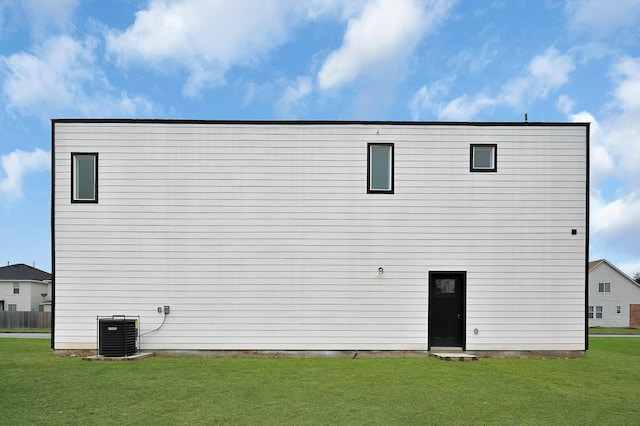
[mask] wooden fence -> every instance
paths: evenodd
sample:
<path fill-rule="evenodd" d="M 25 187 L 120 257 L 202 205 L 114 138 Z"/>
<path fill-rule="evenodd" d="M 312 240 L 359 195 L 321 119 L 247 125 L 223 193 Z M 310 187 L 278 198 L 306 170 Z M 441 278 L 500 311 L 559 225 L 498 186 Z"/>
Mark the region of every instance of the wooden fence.
<path fill-rule="evenodd" d="M 50 328 L 51 324 L 51 312 L 27 311 L 0 311 L 0 328 Z"/>

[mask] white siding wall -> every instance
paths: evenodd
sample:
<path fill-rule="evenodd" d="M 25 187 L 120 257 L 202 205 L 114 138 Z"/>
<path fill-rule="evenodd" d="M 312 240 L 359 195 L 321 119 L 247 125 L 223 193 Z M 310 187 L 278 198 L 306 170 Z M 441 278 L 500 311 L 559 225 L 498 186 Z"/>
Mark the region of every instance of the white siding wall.
<path fill-rule="evenodd" d="M 584 350 L 587 126 L 510 126 L 354 124 L 118 123 L 55 123 L 55 271 L 56 289 L 55 348 L 96 348 L 96 315 L 140 315 L 142 332 L 155 328 L 163 320 L 156 307 L 172 306 L 163 328 L 142 338 L 143 349 L 341 350 L 368 349 L 427 350 L 428 271 L 467 271 L 466 343 L 469 350 Z M 99 204 L 70 204 L 70 152 L 99 152 Z M 395 142 L 395 194 L 367 194 L 367 142 Z M 498 173 L 469 173 L 470 143 L 498 143 Z"/>
<path fill-rule="evenodd" d="M 640 304 L 640 287 L 627 277 L 621 274 L 605 262 L 602 262 L 589 271 L 589 306 L 594 306 L 594 318 L 589 320 L 589 326 L 612 327 L 629 327 L 629 304 Z M 610 283 L 610 293 L 599 293 L 599 287 L 600 282 L 605 283 Z M 603 306 L 603 318 L 599 319 L 595 317 L 595 306 Z M 616 306 L 621 306 L 621 312 L 617 313 Z"/>

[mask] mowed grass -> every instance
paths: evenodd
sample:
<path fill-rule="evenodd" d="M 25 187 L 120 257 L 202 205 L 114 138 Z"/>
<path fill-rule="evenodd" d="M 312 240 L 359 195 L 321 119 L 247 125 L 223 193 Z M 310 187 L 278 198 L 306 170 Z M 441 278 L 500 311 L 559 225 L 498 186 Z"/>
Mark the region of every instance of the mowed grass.
<path fill-rule="evenodd" d="M 2 424 L 137 424 L 164 425 L 187 424 L 372 425 L 383 424 L 637 424 L 640 419 L 640 338 L 592 338 L 590 351 L 585 359 L 484 359 L 474 362 L 450 362 L 429 358 L 357 358 L 153 358 L 130 362 L 88 362 L 76 357 L 57 357 L 52 354 L 47 339 L 9 339 L 0 339 L 0 355 Z"/>
<path fill-rule="evenodd" d="M 640 328 L 618 328 L 596 327 L 590 327 L 589 330 L 589 334 L 603 334 L 624 335 L 640 335 Z"/>

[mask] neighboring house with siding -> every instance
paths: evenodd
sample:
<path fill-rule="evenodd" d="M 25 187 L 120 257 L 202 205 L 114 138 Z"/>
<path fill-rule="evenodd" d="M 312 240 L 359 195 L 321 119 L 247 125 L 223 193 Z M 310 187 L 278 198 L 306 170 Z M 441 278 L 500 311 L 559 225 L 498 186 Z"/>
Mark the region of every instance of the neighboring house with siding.
<path fill-rule="evenodd" d="M 358 350 L 428 351 L 441 347 L 457 347 L 479 355 L 497 352 L 583 354 L 587 347 L 586 312 L 588 245 L 588 123 L 493 123 L 216 121 L 59 119 L 52 121 L 54 313 L 52 345 L 58 352 L 96 348 L 96 317 L 118 314 L 140 317 L 143 350 L 353 351 Z"/>
<path fill-rule="evenodd" d="M 36 268 L 23 264 L 15 264 L 0 267 L 0 311 L 48 311 L 51 307 L 51 274 Z"/>
<path fill-rule="evenodd" d="M 640 328 L 640 285 L 605 259 L 589 262 L 589 294 L 588 319 L 590 327 L 635 327 Z"/>

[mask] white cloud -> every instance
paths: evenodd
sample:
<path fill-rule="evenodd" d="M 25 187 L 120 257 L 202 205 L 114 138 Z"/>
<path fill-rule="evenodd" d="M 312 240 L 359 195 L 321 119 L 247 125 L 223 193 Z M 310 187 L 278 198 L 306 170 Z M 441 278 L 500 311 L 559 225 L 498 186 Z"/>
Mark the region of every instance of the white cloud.
<path fill-rule="evenodd" d="M 453 78 L 440 80 L 428 85 L 430 86 L 425 85 L 416 91 L 409 102 L 409 107 L 412 119 L 415 120 L 422 120 L 426 116 L 425 112 L 438 110 L 439 104 L 439 99 L 441 99 L 448 94 L 449 88 L 453 83 Z"/>
<path fill-rule="evenodd" d="M 619 83 L 615 91 L 615 98 L 621 109 L 631 112 L 640 112 L 640 58 L 634 58 L 626 57 L 621 59 L 614 69 L 615 80 Z"/>
<path fill-rule="evenodd" d="M 252 0 L 219 1 L 205 0 L 151 0 L 146 10 L 137 11 L 135 22 L 125 31 L 111 31 L 106 35 L 108 51 L 125 64 L 150 64 L 158 68 L 175 65 L 187 70 L 189 75 L 183 89 L 183 94 L 190 97 L 197 96 L 204 88 L 224 83 L 225 74 L 231 67 L 239 65 L 254 65 L 264 58 L 269 52 L 286 41 L 291 28 L 314 13 L 325 13 L 327 8 L 319 8 L 318 2 L 299 2 L 295 0 L 272 0 L 256 2 Z"/>
<path fill-rule="evenodd" d="M 477 116 L 480 111 L 484 109 L 494 107 L 497 103 L 497 101 L 489 96 L 482 94 L 479 94 L 471 96 L 464 95 L 453 100 L 443 107 L 439 108 L 438 115 L 441 118 L 467 121 L 472 119 Z"/>
<path fill-rule="evenodd" d="M 570 55 L 562 55 L 554 48 L 549 48 L 543 53 L 533 58 L 528 67 L 528 72 L 525 76 L 511 80 L 505 84 L 499 97 L 500 101 L 512 107 L 521 108 L 535 100 L 548 97 L 549 92 L 562 86 L 569 80 L 569 75 L 574 68 L 574 62 Z"/>
<path fill-rule="evenodd" d="M 401 68 L 424 34 L 430 31 L 445 19 L 454 2 L 435 0 L 426 2 L 415 0 L 374 0 L 366 4 L 359 16 L 349 19 L 342 46 L 327 57 L 318 74 L 318 85 L 323 90 L 332 89 L 350 82 L 362 75 L 375 76 L 395 73 L 399 67 Z"/>
<path fill-rule="evenodd" d="M 50 153 L 39 149 L 29 152 L 17 150 L 0 157 L 0 165 L 2 168 L 2 175 L 0 175 L 0 194 L 9 199 L 20 199 L 22 196 L 22 182 L 26 174 L 33 172 L 46 171 L 50 169 L 50 161 L 51 163 Z"/>
<path fill-rule="evenodd" d="M 1 69 L 5 77 L 2 87 L 2 92 L 6 99 L 6 107 L 23 115 L 34 115 L 48 119 L 55 115 L 72 113 L 77 115 L 101 117 L 124 114 L 130 116 L 149 113 L 152 108 L 150 102 L 138 97 L 131 97 L 124 93 L 114 93 L 103 73 L 96 62 L 95 53 L 97 45 L 96 40 L 89 38 L 81 42 L 67 36 L 49 38 L 45 43 L 35 49 L 33 53 L 21 52 L 6 56 L 0 56 Z"/>
<path fill-rule="evenodd" d="M 428 103 L 422 102 L 424 106 L 436 112 L 439 120 L 472 120 L 484 110 L 502 106 L 507 106 L 518 109 L 522 109 L 537 100 L 546 98 L 551 93 L 568 82 L 570 74 L 575 67 L 572 57 L 568 54 L 561 54 L 553 47 L 533 58 L 530 62 L 526 73 L 522 76 L 511 79 L 501 86 L 497 95 L 492 95 L 485 91 L 474 94 L 464 94 L 446 103 L 431 98 Z M 420 96 L 419 92 L 415 92 L 414 99 Z M 416 111 L 412 109 L 412 114 L 416 116 Z M 564 99 L 565 108 L 567 99 Z M 412 106 L 418 105 L 412 102 Z"/>
<path fill-rule="evenodd" d="M 562 111 L 567 114 L 571 122 L 577 122 L 590 123 L 590 164 L 591 186 L 595 192 L 600 185 L 600 182 L 605 178 L 615 173 L 616 169 L 616 165 L 614 160 L 607 149 L 603 144 L 604 137 L 602 132 L 601 125 L 591 113 L 584 111 L 578 113 L 572 114 L 568 111 Z"/>
<path fill-rule="evenodd" d="M 592 241 L 604 246 L 609 247 L 611 251 L 626 250 L 640 258 L 640 239 L 637 238 L 640 233 L 640 192 L 635 191 L 624 195 L 608 203 L 600 197 L 599 193 L 591 197 L 591 211 L 590 218 L 592 235 L 591 237 Z"/>
<path fill-rule="evenodd" d="M 30 22 L 31 30 L 32 34 L 39 38 L 45 35 L 48 31 L 65 30 L 71 27 L 71 19 L 80 0 L 21 0 L 20 4 L 26 12 Z"/>
<path fill-rule="evenodd" d="M 288 119 L 297 118 L 298 116 L 297 112 L 300 110 L 301 104 L 304 98 L 311 94 L 313 87 L 311 79 L 308 77 L 298 77 L 294 83 L 288 85 L 284 90 L 282 95 L 276 103 L 275 107 L 279 117 Z"/>
<path fill-rule="evenodd" d="M 612 75 L 615 86 L 609 108 L 603 114 L 609 114 L 597 121 L 591 114 L 584 112 L 570 116 L 573 121 L 591 121 L 591 173 L 592 177 L 591 212 L 591 240 L 599 253 L 607 253 L 603 256 L 614 262 L 618 259 L 618 253 L 625 253 L 624 261 L 628 264 L 637 264 L 638 260 L 629 260 L 630 256 L 640 260 L 640 190 L 640 171 L 638 167 L 640 160 L 640 125 L 638 118 L 640 111 L 640 103 L 637 99 L 640 95 L 640 58 L 631 58 L 627 57 L 619 60 L 612 68 Z M 612 181 L 616 187 L 616 193 L 602 189 L 610 186 Z"/>
<path fill-rule="evenodd" d="M 640 58 L 631 58 L 622 58 L 613 68 L 613 75 L 616 86 L 613 99 L 610 105 L 613 114 L 602 122 L 602 126 L 605 130 L 602 143 L 616 160 L 620 173 L 624 175 L 626 179 L 633 180 L 633 187 L 640 187 L 640 145 L 640 101 Z"/>
<path fill-rule="evenodd" d="M 319 87 L 324 90 L 344 84 L 362 75 L 385 77 L 404 68 L 407 58 L 424 34 L 444 20 L 454 2 L 444 0 L 330 0 L 313 0 L 302 2 L 295 0 L 268 0 L 257 2 L 250 0 L 238 0 L 231 2 L 220 0 L 151 0 L 146 8 L 137 12 L 133 24 L 123 31 L 111 30 L 105 34 L 107 51 L 118 59 L 120 64 L 132 66 L 151 66 L 163 72 L 187 71 L 187 76 L 183 89 L 183 96 L 196 97 L 205 89 L 226 83 L 226 73 L 234 67 L 257 65 L 279 46 L 287 42 L 296 26 L 323 16 L 349 20 L 342 47 L 330 54 L 318 73 Z"/>
<path fill-rule="evenodd" d="M 577 32 L 590 32 L 599 35 L 605 35 L 619 28 L 625 27 L 632 29 L 637 25 L 640 20 L 640 0 L 616 0 L 613 3 L 601 0 L 571 0 L 566 3 L 565 12 L 568 18 L 568 25 L 570 30 Z"/>
<path fill-rule="evenodd" d="M 556 108 L 560 111 L 564 113 L 565 115 L 569 115 L 575 106 L 575 104 L 574 100 L 570 97 L 566 95 L 560 95 L 557 100 L 556 104 Z"/>

